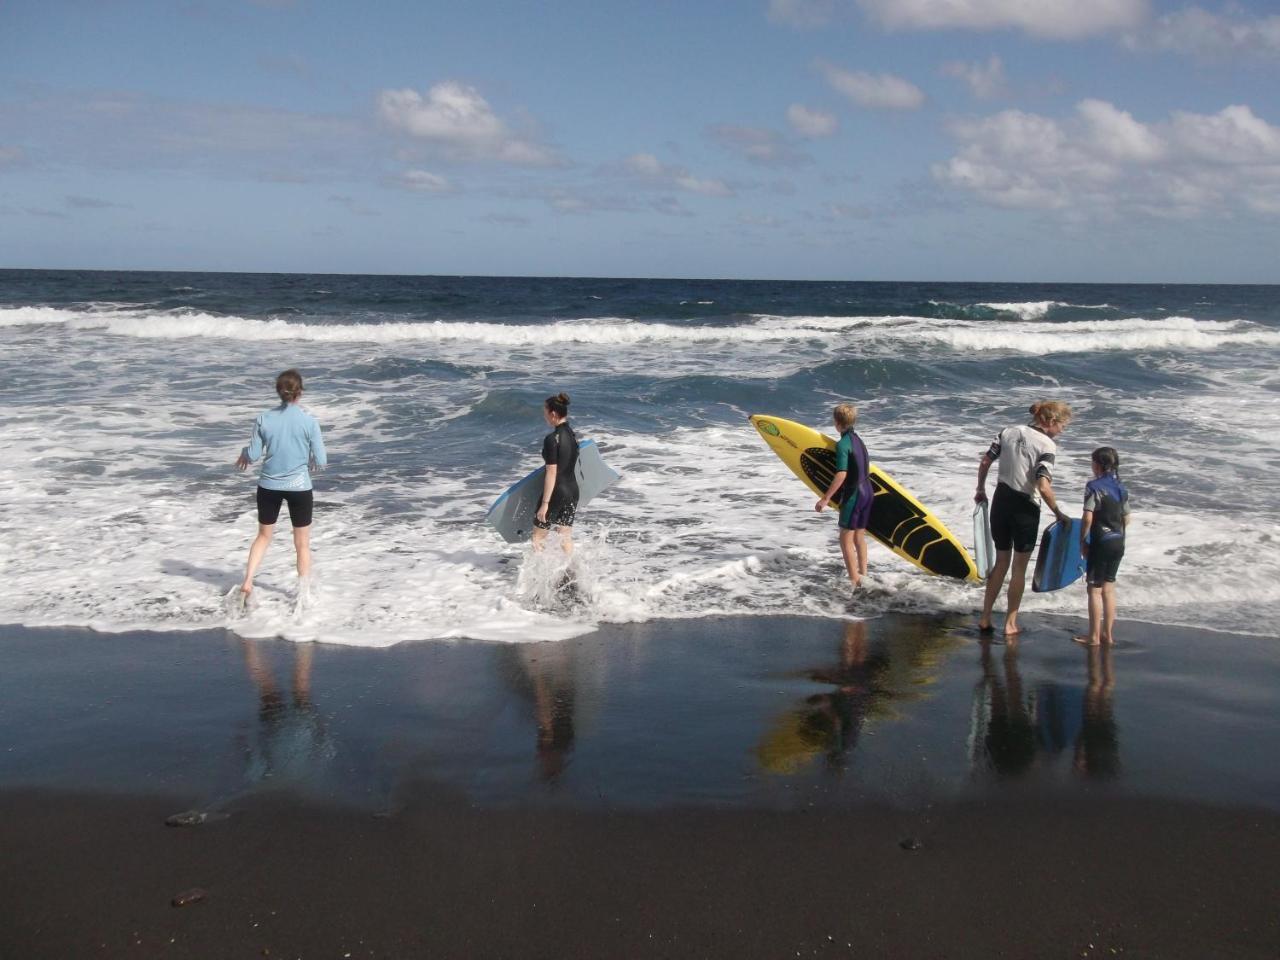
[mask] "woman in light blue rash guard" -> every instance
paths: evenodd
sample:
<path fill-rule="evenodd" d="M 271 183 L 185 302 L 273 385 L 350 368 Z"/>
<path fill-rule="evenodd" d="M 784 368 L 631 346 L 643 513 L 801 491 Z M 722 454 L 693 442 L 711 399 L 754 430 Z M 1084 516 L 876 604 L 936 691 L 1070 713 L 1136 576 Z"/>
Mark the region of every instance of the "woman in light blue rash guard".
<path fill-rule="evenodd" d="M 313 509 L 313 498 L 310 468 L 326 466 L 327 457 L 317 420 L 297 405 L 304 388 L 302 378 L 297 370 L 289 369 L 277 376 L 276 390 L 281 402 L 279 406 L 256 417 L 250 442 L 242 451 L 236 462 L 237 469 L 242 471 L 265 454 L 257 487 L 258 533 L 251 547 L 241 591 L 242 600 L 252 593 L 254 576 L 270 544 L 282 503 L 287 502 L 297 557 L 297 570 L 301 586 L 305 585 L 311 566 L 309 543 Z"/>

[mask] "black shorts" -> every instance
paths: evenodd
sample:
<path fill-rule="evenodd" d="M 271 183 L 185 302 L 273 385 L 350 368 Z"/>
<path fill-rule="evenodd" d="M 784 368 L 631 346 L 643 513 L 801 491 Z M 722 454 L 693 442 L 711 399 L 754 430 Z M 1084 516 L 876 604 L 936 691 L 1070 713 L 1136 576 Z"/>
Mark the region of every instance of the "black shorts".
<path fill-rule="evenodd" d="M 1040 514 L 1040 506 L 1029 498 L 1020 494 L 1005 484 L 999 483 L 996 488 L 991 507 L 990 520 L 993 540 L 997 551 L 1007 551 L 1011 549 L 1019 553 L 1028 553 L 1032 551 L 1037 540 Z"/>
<path fill-rule="evenodd" d="M 309 489 L 304 491 L 284 491 L 267 489 L 260 486 L 257 489 L 257 499 L 258 519 L 260 524 L 273 525 L 277 522 L 282 503 L 287 501 L 289 508 L 289 515 L 292 526 L 298 528 L 310 526 L 313 518 L 313 491 Z"/>
<path fill-rule="evenodd" d="M 538 522 L 535 517 L 534 526 L 540 529 L 549 529 L 553 526 L 560 526 L 571 527 L 574 522 L 579 493 L 575 490 L 571 493 L 555 489 L 553 493 L 548 506 L 546 523 Z"/>
<path fill-rule="evenodd" d="M 1095 544 L 1090 542 L 1086 564 L 1086 581 L 1089 586 L 1099 587 L 1106 583 L 1114 583 L 1124 554 L 1124 537 L 1109 538 Z"/>

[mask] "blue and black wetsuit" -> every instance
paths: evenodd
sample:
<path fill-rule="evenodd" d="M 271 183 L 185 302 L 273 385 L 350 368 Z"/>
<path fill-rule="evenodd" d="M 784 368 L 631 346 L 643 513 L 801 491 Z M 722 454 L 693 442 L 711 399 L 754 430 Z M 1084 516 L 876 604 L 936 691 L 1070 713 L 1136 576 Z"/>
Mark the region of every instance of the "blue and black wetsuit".
<path fill-rule="evenodd" d="M 869 476 L 869 455 L 865 444 L 854 430 L 850 429 L 843 433 L 836 447 L 836 472 L 845 471 L 847 475 L 840 492 L 841 500 L 839 526 L 843 529 L 854 530 L 867 528 L 874 496 L 874 492 Z"/>
<path fill-rule="evenodd" d="M 544 464 L 557 466 L 556 479 L 547 512 L 547 521 L 543 523 L 535 522 L 536 527 L 547 529 L 551 526 L 573 526 L 579 495 L 576 468 L 579 452 L 578 440 L 567 420 L 560 424 L 544 438 L 542 453 Z"/>
<path fill-rule="evenodd" d="M 1125 521 L 1130 511 L 1128 491 L 1112 472 L 1092 480 L 1086 485 L 1084 511 L 1092 514 L 1087 561 L 1086 580 L 1091 587 L 1115 581 L 1125 547 Z"/>

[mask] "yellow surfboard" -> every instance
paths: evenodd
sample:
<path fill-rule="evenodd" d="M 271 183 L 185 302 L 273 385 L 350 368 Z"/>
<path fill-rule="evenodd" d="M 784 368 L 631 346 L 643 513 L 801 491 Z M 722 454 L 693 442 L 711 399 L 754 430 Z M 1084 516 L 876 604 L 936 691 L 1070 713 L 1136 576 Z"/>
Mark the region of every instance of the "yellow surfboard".
<path fill-rule="evenodd" d="M 966 549 L 941 521 L 884 471 L 871 464 L 870 475 L 874 496 L 868 528 L 870 534 L 898 555 L 932 574 L 974 581 L 979 579 L 976 565 Z M 776 417 L 756 415 L 750 417 L 751 422 L 775 454 L 812 490 L 820 496 L 824 494 L 835 474 L 835 453 L 836 441 L 802 424 Z M 841 500 L 838 493 L 831 503 L 838 508 Z"/>

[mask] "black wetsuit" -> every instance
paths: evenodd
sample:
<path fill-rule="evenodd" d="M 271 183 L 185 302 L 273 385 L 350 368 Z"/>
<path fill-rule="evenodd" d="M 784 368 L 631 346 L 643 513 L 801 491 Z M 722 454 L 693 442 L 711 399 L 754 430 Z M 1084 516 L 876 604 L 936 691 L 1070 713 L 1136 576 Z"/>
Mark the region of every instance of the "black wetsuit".
<path fill-rule="evenodd" d="M 557 466 L 555 484 L 550 499 L 545 523 L 534 522 L 539 528 L 546 529 L 553 525 L 562 526 L 572 526 L 579 498 L 576 468 L 579 452 L 578 440 L 566 419 L 544 438 L 542 450 L 544 464 Z"/>

